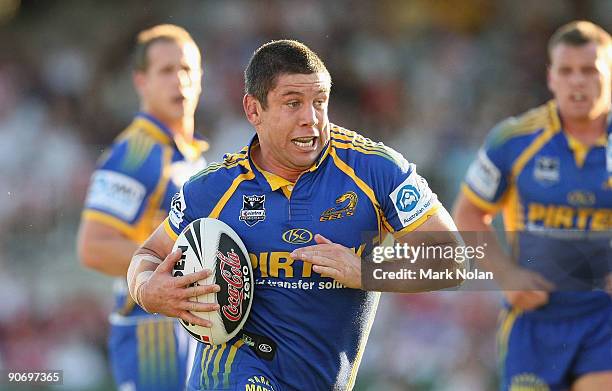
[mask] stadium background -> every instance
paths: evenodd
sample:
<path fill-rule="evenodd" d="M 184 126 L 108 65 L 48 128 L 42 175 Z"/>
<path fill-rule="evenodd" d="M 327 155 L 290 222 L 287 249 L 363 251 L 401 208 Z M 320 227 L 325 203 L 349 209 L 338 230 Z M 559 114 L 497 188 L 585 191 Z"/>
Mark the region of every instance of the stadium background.
<path fill-rule="evenodd" d="M 332 75 L 334 84 L 330 109 L 330 120 L 389 144 L 416 164 L 449 209 L 466 167 L 488 129 L 501 118 L 519 113 L 550 98 L 545 85 L 546 39 L 562 23 L 579 18 L 589 19 L 609 29 L 612 24 L 612 0 L 508 0 L 310 1 L 70 1 L 0 0 L 0 268 L 0 369 L 63 369 L 66 390 L 104 390 L 112 388 L 105 359 L 106 315 L 109 309 L 111 280 L 79 267 L 74 250 L 75 233 L 86 186 L 97 156 L 137 111 L 137 97 L 131 86 L 128 57 L 136 32 L 157 23 L 168 22 L 186 26 L 202 49 L 204 60 L 203 94 L 197 117 L 197 129 L 211 140 L 210 161 L 237 147 L 236 140 L 247 140 L 251 131 L 243 116 L 241 102 L 244 68 L 254 48 L 271 39 L 292 38 L 303 41 L 320 54 Z M 494 337 L 499 294 L 491 291 L 410 295 L 384 295 L 362 364 L 355 390 L 494 390 L 496 382 Z"/>

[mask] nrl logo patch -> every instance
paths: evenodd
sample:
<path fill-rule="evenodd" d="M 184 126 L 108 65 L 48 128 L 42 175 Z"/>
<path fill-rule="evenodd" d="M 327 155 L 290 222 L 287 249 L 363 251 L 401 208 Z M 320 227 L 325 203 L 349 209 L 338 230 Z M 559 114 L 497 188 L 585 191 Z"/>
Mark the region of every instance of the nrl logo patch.
<path fill-rule="evenodd" d="M 358 201 L 358 195 L 354 192 L 350 191 L 343 194 L 336 199 L 335 202 L 338 206 L 330 208 L 326 210 L 321 214 L 320 219 L 321 222 L 339 219 L 344 217 L 353 215 Z"/>
<path fill-rule="evenodd" d="M 239 220 L 244 221 L 248 226 L 252 226 L 260 221 L 265 220 L 266 216 L 264 202 L 265 204 L 265 195 L 243 195 L 243 206 L 240 212 Z"/>
<path fill-rule="evenodd" d="M 542 156 L 537 158 L 535 162 L 533 175 L 536 180 L 537 181 L 544 185 L 552 185 L 559 181 L 560 175 L 560 163 L 558 158 Z"/>

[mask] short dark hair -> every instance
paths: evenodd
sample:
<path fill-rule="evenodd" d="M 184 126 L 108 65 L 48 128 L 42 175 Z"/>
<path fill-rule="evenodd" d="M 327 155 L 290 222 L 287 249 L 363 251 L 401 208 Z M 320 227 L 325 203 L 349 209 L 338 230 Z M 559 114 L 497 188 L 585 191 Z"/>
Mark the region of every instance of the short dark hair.
<path fill-rule="evenodd" d="M 278 77 L 283 74 L 298 74 L 329 73 L 323 62 L 315 52 L 302 43 L 294 40 L 276 40 L 263 45 L 256 50 L 251 58 L 244 75 L 245 79 L 245 93 L 253 96 L 259 101 L 264 109 L 267 107 L 267 98 L 268 92 L 274 88 Z"/>
<path fill-rule="evenodd" d="M 599 47 L 607 48 L 609 52 L 612 47 L 612 39 L 609 33 L 599 26 L 591 22 L 580 20 L 568 23 L 557 29 L 548 42 L 548 50 L 549 58 L 551 58 L 553 49 L 560 44 L 564 44 L 572 46 L 581 46 L 593 42 Z"/>
<path fill-rule="evenodd" d="M 146 71 L 149 65 L 148 50 L 150 46 L 157 42 L 173 42 L 181 44 L 187 42 L 195 44 L 194 40 L 188 32 L 182 27 L 170 24 L 161 24 L 142 31 L 138 34 L 133 56 L 133 69 L 136 71 Z"/>

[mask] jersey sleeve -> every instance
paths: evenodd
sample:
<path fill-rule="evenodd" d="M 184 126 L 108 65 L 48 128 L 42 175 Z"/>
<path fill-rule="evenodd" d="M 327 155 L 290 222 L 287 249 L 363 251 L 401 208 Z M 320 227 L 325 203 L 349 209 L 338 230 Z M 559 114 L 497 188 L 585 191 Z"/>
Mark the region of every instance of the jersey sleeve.
<path fill-rule="evenodd" d="M 200 176 L 196 175 L 184 184 L 172 199 L 168 216 L 163 223 L 163 227 L 168 235 L 175 241 L 178 236 L 190 223 L 199 218 L 208 217 L 219 199 L 218 189 L 224 185 L 216 181 L 220 186 L 209 186 L 210 182 L 215 180 L 207 176 Z"/>
<path fill-rule="evenodd" d="M 176 240 L 179 234 L 195 219 L 193 215 L 193 208 L 188 208 L 189 203 L 186 200 L 185 194 L 192 194 L 185 188 L 189 185 L 189 181 L 181 187 L 181 188 L 173 197 L 171 202 L 169 214 L 163 223 L 163 226 L 167 234 L 174 240 Z"/>
<path fill-rule="evenodd" d="M 502 199 L 508 188 L 511 165 L 509 162 L 509 157 L 508 144 L 503 137 L 504 129 L 508 128 L 508 119 L 492 129 L 484 144 L 480 149 L 475 159 L 469 167 L 461 190 L 469 200 L 483 210 L 490 212 L 495 212 L 500 208 Z"/>
<path fill-rule="evenodd" d="M 402 155 L 390 148 L 385 146 L 387 154 L 392 159 L 379 160 L 378 168 L 383 172 L 375 173 L 373 182 L 375 194 L 383 213 L 383 224 L 388 231 L 397 234 L 401 232 L 408 232 L 417 228 L 439 209 L 440 205 L 437 196 L 430 188 L 425 178 L 419 175 L 414 164 L 408 162 Z"/>
<path fill-rule="evenodd" d="M 115 144 L 107 154 L 101 158 L 96 170 L 91 177 L 84 208 L 84 218 L 99 221 L 112 226 L 131 237 L 135 235 L 135 228 L 142 219 L 152 195 L 155 191 L 161 176 L 161 152 L 159 146 L 149 145 L 148 150 L 140 150 L 138 154 L 134 153 L 134 147 L 129 140 L 124 140 Z"/>

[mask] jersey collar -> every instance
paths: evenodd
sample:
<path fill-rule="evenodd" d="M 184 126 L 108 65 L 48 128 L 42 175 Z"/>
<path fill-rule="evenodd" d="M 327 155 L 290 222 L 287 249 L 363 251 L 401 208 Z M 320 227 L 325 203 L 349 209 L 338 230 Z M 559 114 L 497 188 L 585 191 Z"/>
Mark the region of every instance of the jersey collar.
<path fill-rule="evenodd" d="M 170 129 L 158 119 L 149 113 L 143 112 L 139 112 L 136 116 L 136 120 L 142 128 L 154 138 L 164 144 L 173 146 L 188 160 L 192 161 L 198 159 L 201 155 L 201 154 L 209 149 L 209 144 L 204 138 L 197 133 L 194 134 L 194 139 L 192 143 L 185 142 L 180 139 L 175 139 Z"/>
<path fill-rule="evenodd" d="M 136 121 L 140 122 L 145 131 L 146 131 L 159 141 L 169 145 L 173 143 L 172 133 L 168 127 L 155 117 L 149 113 L 143 112 L 139 112 L 136 116 Z"/>
<path fill-rule="evenodd" d="M 266 188 L 270 191 L 275 191 L 281 188 L 285 193 L 285 190 L 292 191 L 294 183 L 273 173 L 264 170 L 256 164 L 252 158 L 252 149 L 260 143 L 256 133 L 251 140 L 248 147 L 248 160 L 249 164 L 244 166 L 249 170 L 253 172 L 258 183 L 264 188 Z M 319 168 L 329 154 L 331 146 L 331 144 L 328 140 L 323 150 L 313 165 L 305 172 L 312 172 Z"/>
<path fill-rule="evenodd" d="M 606 147 L 612 134 L 612 111 L 607 115 L 606 130 L 595 142 L 591 147 L 584 144 L 563 129 L 562 133 L 565 139 L 567 147 L 572 151 L 576 163 L 579 167 L 583 166 L 587 155 L 591 148 L 598 147 Z M 561 121 L 560 116 L 556 102 L 554 100 L 548 103 L 552 113 L 554 113 L 552 120 L 557 128 L 561 128 Z"/>

